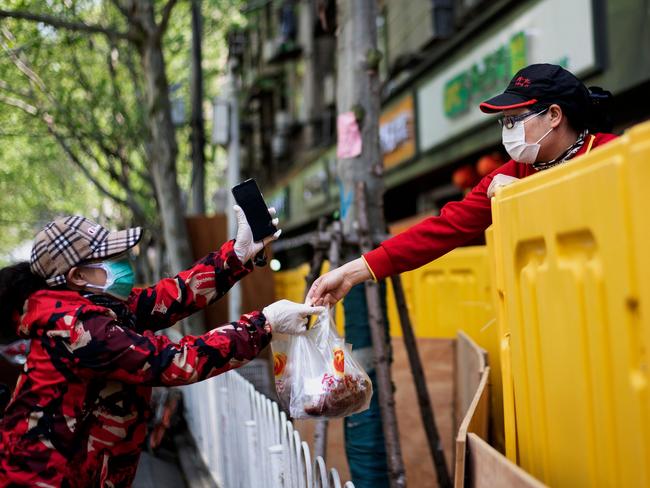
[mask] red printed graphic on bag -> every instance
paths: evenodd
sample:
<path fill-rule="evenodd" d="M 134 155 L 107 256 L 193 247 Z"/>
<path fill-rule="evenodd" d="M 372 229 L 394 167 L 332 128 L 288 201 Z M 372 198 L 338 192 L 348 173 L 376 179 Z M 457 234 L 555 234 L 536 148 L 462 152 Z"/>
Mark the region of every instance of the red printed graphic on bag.
<path fill-rule="evenodd" d="M 334 348 L 333 361 L 333 365 L 335 373 L 338 377 L 343 377 L 344 373 L 344 365 L 345 361 L 344 350 L 339 347 Z"/>
<path fill-rule="evenodd" d="M 274 374 L 276 377 L 282 375 L 285 369 L 287 361 L 287 356 L 284 352 L 274 353 Z"/>

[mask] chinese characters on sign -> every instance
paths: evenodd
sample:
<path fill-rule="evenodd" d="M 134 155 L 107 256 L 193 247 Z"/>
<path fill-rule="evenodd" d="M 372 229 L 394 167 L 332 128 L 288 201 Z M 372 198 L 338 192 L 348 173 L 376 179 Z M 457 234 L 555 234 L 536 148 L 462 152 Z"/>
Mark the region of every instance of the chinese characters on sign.
<path fill-rule="evenodd" d="M 528 64 L 526 37 L 525 32 L 517 32 L 510 40 L 507 45 L 503 45 L 483 58 L 481 62 L 474 63 L 470 68 L 459 73 L 446 83 L 444 87 L 444 110 L 447 117 L 452 118 L 467 112 L 469 108 L 477 102 L 489 97 L 506 86 L 514 74 Z"/>

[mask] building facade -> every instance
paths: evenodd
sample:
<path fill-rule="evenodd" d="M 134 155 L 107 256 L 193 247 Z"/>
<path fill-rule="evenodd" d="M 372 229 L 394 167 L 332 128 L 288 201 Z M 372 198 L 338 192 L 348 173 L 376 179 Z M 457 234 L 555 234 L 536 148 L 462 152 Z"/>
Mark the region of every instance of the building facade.
<path fill-rule="evenodd" d="M 437 212 L 448 201 L 462 198 L 465 191 L 484 173 L 507 158 L 500 142 L 500 130 L 493 116 L 487 116 L 478 110 L 479 102 L 503 90 L 515 72 L 528 64 L 543 62 L 561 64 L 581 78 L 587 86 L 598 85 L 613 92 L 613 119 L 616 133 L 650 117 L 648 94 L 650 87 L 650 28 L 645 0 L 378 0 L 378 47 L 384 54 L 380 71 L 382 86 L 382 113 L 380 119 L 380 138 L 384 161 L 386 192 L 384 200 L 388 224 Z M 235 36 L 241 59 L 242 174 L 259 180 L 268 202 L 278 209 L 287 238 L 314 230 L 320 217 L 333 217 L 340 205 L 336 166 L 336 0 L 277 0 L 249 2 L 246 8 L 247 28 Z M 310 257 L 308 246 L 296 246 L 277 255 L 285 269 L 301 263 Z"/>

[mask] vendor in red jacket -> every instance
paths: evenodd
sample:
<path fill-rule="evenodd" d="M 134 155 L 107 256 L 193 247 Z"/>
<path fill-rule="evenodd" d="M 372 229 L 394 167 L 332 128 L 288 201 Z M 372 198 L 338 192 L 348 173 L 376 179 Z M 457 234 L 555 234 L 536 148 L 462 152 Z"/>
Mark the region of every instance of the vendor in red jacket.
<path fill-rule="evenodd" d="M 600 132 L 607 121 L 605 106 L 610 94 L 597 88 L 587 89 L 584 84 L 571 73 L 559 66 L 547 64 L 535 64 L 520 70 L 514 77 L 504 92 L 480 104 L 480 109 L 487 114 L 501 113 L 499 121 L 502 128 L 502 142 L 512 159 L 482 179 L 476 187 L 461 201 L 449 203 L 443 207 L 439 216 L 430 217 L 385 242 L 365 255 L 323 275 L 315 281 L 307 297 L 315 304 L 333 304 L 345 296 L 353 286 L 369 279 L 379 280 L 392 275 L 415 269 L 480 236 L 491 224 L 491 199 L 496 188 L 560 164 L 583 154 L 615 138 L 612 134 Z"/>

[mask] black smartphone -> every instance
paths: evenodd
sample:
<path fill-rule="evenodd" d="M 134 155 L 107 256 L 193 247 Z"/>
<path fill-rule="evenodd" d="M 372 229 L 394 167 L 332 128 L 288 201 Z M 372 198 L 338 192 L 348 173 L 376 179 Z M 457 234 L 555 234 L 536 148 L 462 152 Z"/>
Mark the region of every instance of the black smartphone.
<path fill-rule="evenodd" d="M 252 231 L 254 241 L 261 241 L 265 238 L 275 233 L 277 229 L 272 223 L 272 218 L 257 184 L 254 179 L 249 179 L 231 188 L 235 200 L 244 212 Z"/>

